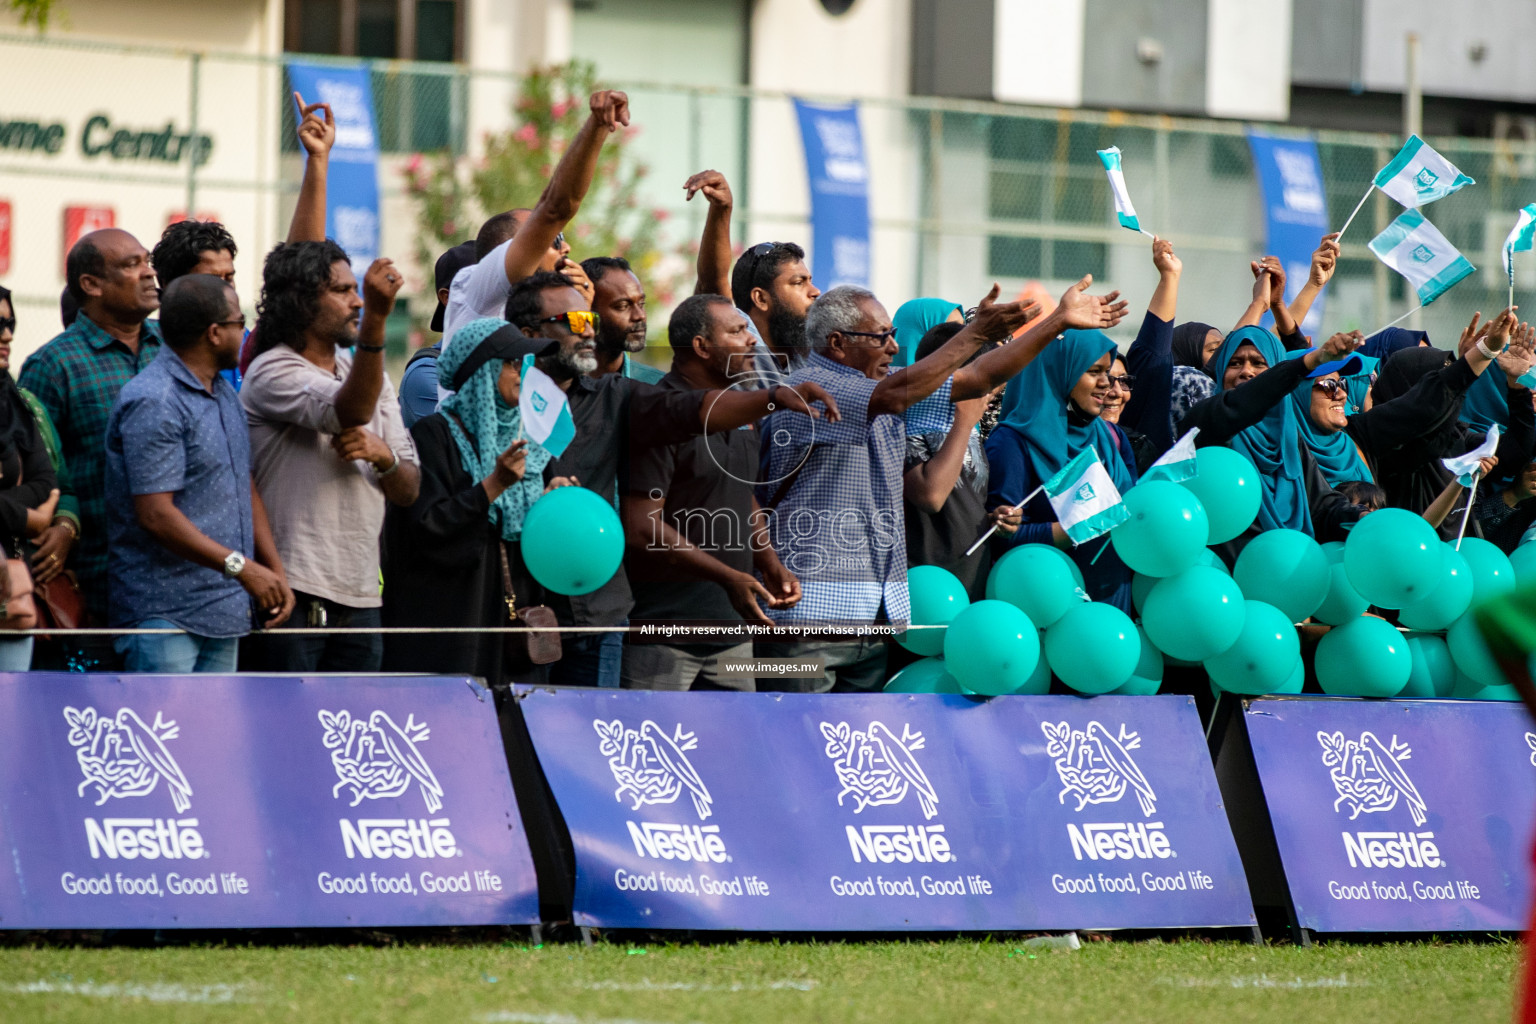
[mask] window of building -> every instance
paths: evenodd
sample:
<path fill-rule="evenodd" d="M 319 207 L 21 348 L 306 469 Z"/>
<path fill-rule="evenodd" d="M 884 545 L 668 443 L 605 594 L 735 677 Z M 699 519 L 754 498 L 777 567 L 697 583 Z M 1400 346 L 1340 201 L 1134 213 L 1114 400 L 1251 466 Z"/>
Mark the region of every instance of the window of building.
<path fill-rule="evenodd" d="M 456 61 L 462 59 L 461 0 L 286 0 L 285 46 L 290 52 L 313 53 L 381 59 Z"/>

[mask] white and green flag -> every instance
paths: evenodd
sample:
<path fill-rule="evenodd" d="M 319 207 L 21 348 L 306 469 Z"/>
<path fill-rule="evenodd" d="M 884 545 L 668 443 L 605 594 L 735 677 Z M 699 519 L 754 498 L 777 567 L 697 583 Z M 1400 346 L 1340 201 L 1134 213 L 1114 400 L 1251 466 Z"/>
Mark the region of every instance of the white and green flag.
<path fill-rule="evenodd" d="M 1150 466 L 1139 482 L 1155 481 L 1159 480 L 1177 483 L 1195 477 L 1197 473 L 1195 440 L 1199 432 L 1199 428 L 1192 428 Z"/>
<path fill-rule="evenodd" d="M 1418 208 L 1476 182 L 1457 168 L 1416 135 L 1412 135 L 1394 158 L 1374 178 L 1374 185 L 1405 207 Z"/>
<path fill-rule="evenodd" d="M 1057 515 L 1058 521 L 1073 543 L 1079 545 L 1109 531 L 1130 517 L 1119 492 L 1093 446 L 1089 445 L 1073 458 L 1043 485 L 1046 495 Z"/>
<path fill-rule="evenodd" d="M 523 359 L 519 400 L 523 434 L 558 459 L 575 435 L 574 423 L 566 395 L 557 383 L 534 365 L 534 355 L 528 354 Z"/>
<path fill-rule="evenodd" d="M 1421 305 L 1428 305 L 1454 285 L 1474 272 L 1474 266 L 1417 210 L 1410 210 L 1403 213 L 1369 244 L 1370 249 L 1383 262 L 1406 278 L 1415 289 Z"/>
<path fill-rule="evenodd" d="M 1143 232 L 1129 196 L 1122 169 L 1120 150 L 1116 146 L 1096 152 L 1107 173 L 1113 197 L 1117 219 L 1121 226 L 1134 231 Z"/>
<path fill-rule="evenodd" d="M 1491 424 L 1484 441 L 1479 447 L 1463 455 L 1444 458 L 1441 461 L 1445 468 L 1456 475 L 1458 482 L 1464 487 L 1471 487 L 1474 482 L 1474 474 L 1480 473 L 1480 463 L 1482 459 L 1495 456 L 1500 438 L 1500 427 L 1496 424 Z M 1487 372 L 1496 372 L 1496 368 L 1490 368 Z"/>
<path fill-rule="evenodd" d="M 1504 242 L 1502 250 L 1503 265 L 1511 281 L 1513 281 L 1513 254 L 1518 251 L 1531 251 L 1536 240 L 1536 204 L 1529 204 L 1518 211 L 1516 223 Z"/>

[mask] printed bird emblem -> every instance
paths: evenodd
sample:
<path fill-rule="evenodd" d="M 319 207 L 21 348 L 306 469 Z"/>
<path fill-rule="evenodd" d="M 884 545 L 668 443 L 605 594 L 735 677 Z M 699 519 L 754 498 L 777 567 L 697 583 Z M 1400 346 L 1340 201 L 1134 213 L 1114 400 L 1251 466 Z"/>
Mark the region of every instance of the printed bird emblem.
<path fill-rule="evenodd" d="M 690 750 L 693 746 L 692 735 L 684 737 L 679 724 L 676 738 L 669 737 L 653 721 L 645 721 L 641 729 L 641 736 L 650 744 L 652 752 L 661 765 L 688 789 L 699 817 L 706 820 L 712 813 L 712 798 L 707 788 L 685 755 L 683 742 Z"/>
<path fill-rule="evenodd" d="M 97 807 L 114 797 L 148 795 L 163 778 L 177 814 L 189 810 L 192 787 L 164 742 L 178 737 L 179 730 L 175 722 L 164 720 L 158 711 L 151 726 L 129 707 L 123 707 L 111 718 L 98 715 L 94 708 L 77 709 L 67 706 L 63 711 L 70 728 L 68 739 L 77 749 L 77 759 L 85 778 L 77 790 L 82 796 L 89 786 L 96 785 L 98 792 Z"/>
<path fill-rule="evenodd" d="M 1341 732 L 1316 734 L 1324 752 L 1322 758 L 1338 795 L 1334 805 L 1336 812 L 1341 804 L 1349 803 L 1351 821 L 1360 814 L 1386 811 L 1395 807 L 1400 797 L 1407 806 L 1415 826 L 1422 826 L 1427 819 L 1427 804 L 1400 763 L 1411 757 L 1411 748 L 1393 736 L 1390 746 L 1383 744 L 1371 731 L 1363 731 L 1358 741 L 1346 740 Z"/>
<path fill-rule="evenodd" d="M 383 710 L 374 710 L 369 720 L 370 728 L 393 761 L 404 769 L 418 784 L 428 812 L 434 814 L 441 809 L 444 790 L 415 744 L 428 739 L 431 733 L 426 725 L 414 723 L 414 715 L 410 715 L 403 730 Z"/>

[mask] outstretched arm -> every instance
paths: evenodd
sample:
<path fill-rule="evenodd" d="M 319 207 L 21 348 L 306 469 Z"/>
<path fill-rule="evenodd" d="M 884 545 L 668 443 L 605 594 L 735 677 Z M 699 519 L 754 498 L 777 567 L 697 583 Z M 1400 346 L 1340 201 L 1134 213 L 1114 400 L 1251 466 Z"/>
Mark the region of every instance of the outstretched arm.
<path fill-rule="evenodd" d="M 729 297 L 732 254 L 730 235 L 730 223 L 733 199 L 729 184 L 720 171 L 706 170 L 691 176 L 685 184 L 686 202 L 701 192 L 710 204 L 700 241 L 694 294 L 717 294 Z"/>
<path fill-rule="evenodd" d="M 1309 277 L 1290 304 L 1289 315 L 1298 324 L 1304 322 L 1316 298 L 1334 274 L 1340 251 L 1337 231 L 1324 236 L 1312 256 Z"/>
<path fill-rule="evenodd" d="M 517 282 L 536 272 L 556 237 L 575 216 L 592 182 L 604 140 L 620 127 L 629 125 L 628 97 L 620 91 L 600 90 L 590 96 L 590 116 L 562 156 L 538 202 L 507 248 L 505 270 L 508 282 Z"/>
<path fill-rule="evenodd" d="M 298 138 L 307 155 L 299 196 L 290 225 L 287 242 L 322 241 L 326 238 L 327 186 L 329 154 L 336 140 L 336 125 L 330 105 L 326 103 L 305 104 L 301 95 L 296 91 L 293 96 L 301 114 L 297 132 Z"/>

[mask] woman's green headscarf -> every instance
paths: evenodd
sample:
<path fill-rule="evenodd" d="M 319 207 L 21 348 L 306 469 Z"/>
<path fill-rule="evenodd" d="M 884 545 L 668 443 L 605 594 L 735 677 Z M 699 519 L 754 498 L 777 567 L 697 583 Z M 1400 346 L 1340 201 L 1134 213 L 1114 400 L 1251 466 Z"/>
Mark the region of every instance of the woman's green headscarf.
<path fill-rule="evenodd" d="M 493 472 L 498 456 L 523 435 L 519 410 L 503 401 L 496 384 L 505 362 L 494 358 L 481 365 L 457 391 L 444 400 L 440 408 L 458 447 L 464 468 L 474 480 L 482 480 Z M 526 451 L 525 471 L 522 480 L 502 492 L 490 506 L 489 521 L 499 526 L 503 540 L 518 540 L 527 511 L 543 492 L 542 471 L 551 458 L 550 453 L 530 439 Z M 439 380 L 450 381 L 480 344 L 508 323 L 498 318 L 480 318 L 460 329 L 438 359 Z"/>

